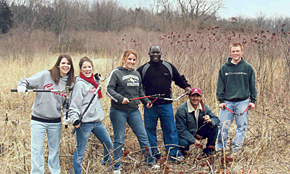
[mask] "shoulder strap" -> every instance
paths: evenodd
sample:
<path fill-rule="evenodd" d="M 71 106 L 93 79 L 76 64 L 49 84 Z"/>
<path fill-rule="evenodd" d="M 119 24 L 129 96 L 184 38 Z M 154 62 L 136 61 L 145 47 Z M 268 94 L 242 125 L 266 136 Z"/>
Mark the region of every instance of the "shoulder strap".
<path fill-rule="evenodd" d="M 171 66 L 168 62 L 164 61 L 162 61 L 162 63 L 169 71 L 171 76 L 171 80 L 173 77 L 173 71 Z M 150 66 L 150 64 L 148 63 L 146 63 L 143 68 L 142 71 L 142 78 L 144 78 L 145 74 Z"/>

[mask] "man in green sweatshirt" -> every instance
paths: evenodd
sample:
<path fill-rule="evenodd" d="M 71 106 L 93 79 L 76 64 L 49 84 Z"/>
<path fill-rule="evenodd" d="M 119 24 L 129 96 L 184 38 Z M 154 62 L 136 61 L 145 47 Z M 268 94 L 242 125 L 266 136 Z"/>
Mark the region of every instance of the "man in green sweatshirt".
<path fill-rule="evenodd" d="M 253 68 L 250 64 L 246 62 L 242 56 L 243 52 L 243 47 L 241 43 L 235 43 L 230 46 L 230 52 L 231 58 L 220 68 L 219 75 L 217 85 L 217 93 L 216 91 L 217 98 L 220 103 L 219 105 L 220 109 L 219 117 L 221 124 L 219 128 L 218 141 L 216 146 L 216 150 L 227 149 L 228 131 L 230 126 L 234 118 L 237 126 L 235 133 L 235 137 L 232 146 L 234 152 L 241 148 L 243 143 L 247 127 L 248 111 L 244 112 L 248 107 L 253 108 L 255 107 L 256 98 L 257 92 L 255 86 L 255 73 Z"/>

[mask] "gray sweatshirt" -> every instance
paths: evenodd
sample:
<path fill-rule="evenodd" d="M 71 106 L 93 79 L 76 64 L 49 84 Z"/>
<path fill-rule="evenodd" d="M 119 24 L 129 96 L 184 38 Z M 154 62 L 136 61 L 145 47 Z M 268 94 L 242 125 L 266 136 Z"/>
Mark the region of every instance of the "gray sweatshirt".
<path fill-rule="evenodd" d="M 60 118 L 62 115 L 61 111 L 61 107 L 65 102 L 66 94 L 64 93 L 53 93 L 41 92 L 37 92 L 36 95 L 33 106 L 32 107 L 32 115 L 39 118 L 49 120 Z M 58 85 L 57 86 L 52 78 L 51 79 L 50 71 L 46 70 L 44 70 L 28 78 L 23 78 L 18 82 L 18 86 L 24 86 L 28 89 L 34 89 L 55 90 L 65 90 L 66 85 L 68 77 L 69 76 L 61 77 Z"/>
<path fill-rule="evenodd" d="M 88 106 L 89 102 L 93 96 L 96 89 L 95 88 L 91 83 L 79 77 L 76 77 L 76 83 L 74 86 L 71 98 L 71 101 L 69 109 L 69 115 L 70 119 L 69 120 L 70 124 L 72 124 L 77 120 L 79 120 L 83 122 L 84 123 L 95 122 L 99 122 L 103 120 L 104 118 L 104 112 L 101 105 L 101 101 L 99 97 L 96 96 L 89 107 L 85 114 L 83 115 L 82 120 L 80 120 L 80 117 L 83 113 L 87 106 Z"/>
<path fill-rule="evenodd" d="M 123 99 L 126 98 L 131 99 L 145 96 L 142 85 L 142 82 L 141 77 L 138 71 L 136 71 L 132 68 L 130 71 L 123 67 L 118 67 L 112 71 L 108 79 L 108 83 L 106 87 L 106 91 L 107 95 L 111 98 L 111 104 L 115 109 L 124 110 L 134 110 L 138 109 L 138 106 L 140 102 L 140 100 L 135 100 L 131 101 L 127 104 L 122 104 Z M 147 98 L 143 99 L 141 99 L 142 103 L 145 104 L 152 102 Z"/>

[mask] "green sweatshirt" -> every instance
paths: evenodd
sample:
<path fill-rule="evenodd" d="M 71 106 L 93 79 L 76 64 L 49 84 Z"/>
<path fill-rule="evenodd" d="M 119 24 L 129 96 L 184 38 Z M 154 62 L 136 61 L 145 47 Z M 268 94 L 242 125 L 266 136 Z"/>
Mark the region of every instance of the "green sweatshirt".
<path fill-rule="evenodd" d="M 236 102 L 245 100 L 249 98 L 250 96 L 250 101 L 255 104 L 256 100 L 257 92 L 255 86 L 255 73 L 253 67 L 242 58 L 242 60 L 236 65 L 231 63 L 232 58 L 229 58 L 227 62 L 222 66 L 219 72 L 219 75 L 217 85 L 217 90 L 216 94 L 218 99 L 220 103 L 224 103 L 224 100 Z"/>

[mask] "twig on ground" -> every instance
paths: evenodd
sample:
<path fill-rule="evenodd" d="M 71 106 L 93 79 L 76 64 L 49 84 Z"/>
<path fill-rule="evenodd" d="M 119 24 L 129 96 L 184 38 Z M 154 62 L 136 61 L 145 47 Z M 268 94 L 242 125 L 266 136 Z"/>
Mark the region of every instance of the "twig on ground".
<path fill-rule="evenodd" d="M 270 128 L 269 133 L 270 143 L 274 151 L 274 152 L 278 158 L 282 163 L 283 165 L 290 169 L 290 166 L 283 161 L 281 157 L 278 153 L 276 147 L 277 146 L 274 146 L 273 142 L 272 144 L 271 130 Z"/>

